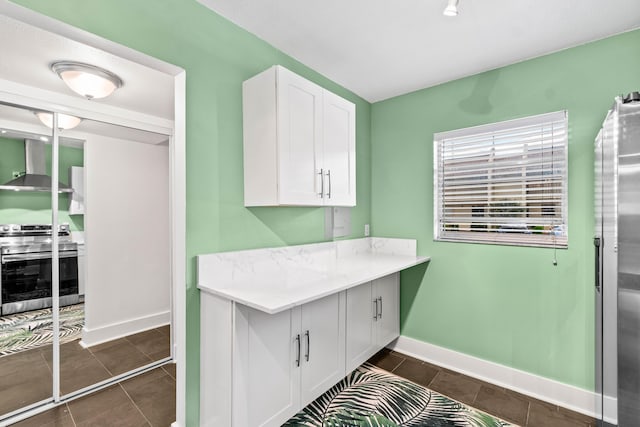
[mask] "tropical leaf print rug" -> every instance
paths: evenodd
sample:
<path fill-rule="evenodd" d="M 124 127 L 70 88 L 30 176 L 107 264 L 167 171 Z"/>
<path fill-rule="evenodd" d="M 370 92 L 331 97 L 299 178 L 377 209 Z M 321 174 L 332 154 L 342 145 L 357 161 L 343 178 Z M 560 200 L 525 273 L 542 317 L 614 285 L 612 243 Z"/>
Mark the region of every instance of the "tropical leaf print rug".
<path fill-rule="evenodd" d="M 49 308 L 4 316 L 0 317 L 0 357 L 10 354 L 46 345 L 50 345 L 53 341 L 52 310 Z M 80 337 L 81 332 L 84 322 L 84 304 L 77 304 L 60 308 L 59 314 L 60 324 L 60 343 L 71 341 Z"/>
<path fill-rule="evenodd" d="M 458 402 L 405 379 L 389 373 L 369 364 L 365 364 L 357 369 L 327 392 L 321 396 L 283 425 L 289 427 L 354 427 L 358 426 L 379 427 L 504 427 L 513 425 Z"/>

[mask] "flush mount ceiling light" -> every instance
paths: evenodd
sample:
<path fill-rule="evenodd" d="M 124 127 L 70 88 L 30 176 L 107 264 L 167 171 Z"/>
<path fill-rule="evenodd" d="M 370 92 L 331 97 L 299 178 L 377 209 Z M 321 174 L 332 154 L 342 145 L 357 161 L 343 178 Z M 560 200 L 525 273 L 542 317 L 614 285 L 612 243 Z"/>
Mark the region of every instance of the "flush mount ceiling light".
<path fill-rule="evenodd" d="M 58 128 L 63 130 L 72 129 L 79 125 L 82 119 L 78 117 L 59 113 L 58 116 Z M 35 112 L 35 114 L 42 123 L 49 128 L 53 128 L 53 114 L 46 112 Z"/>
<path fill-rule="evenodd" d="M 451 17 L 457 16 L 458 14 L 458 8 L 459 0 L 448 0 L 448 3 L 446 7 L 443 12 L 443 15 Z"/>
<path fill-rule="evenodd" d="M 123 86 L 122 80 L 115 74 L 109 71 L 93 65 L 78 62 L 66 61 L 61 61 L 51 64 L 51 69 L 64 81 L 67 86 L 75 92 L 88 99 L 97 99 L 107 97 L 117 89 Z"/>

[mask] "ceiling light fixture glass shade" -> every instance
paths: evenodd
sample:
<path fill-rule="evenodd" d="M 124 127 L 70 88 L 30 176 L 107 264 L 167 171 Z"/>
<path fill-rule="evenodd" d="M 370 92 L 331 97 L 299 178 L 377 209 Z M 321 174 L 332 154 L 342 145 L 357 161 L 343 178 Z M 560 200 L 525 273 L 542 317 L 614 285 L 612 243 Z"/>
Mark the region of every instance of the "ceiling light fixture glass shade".
<path fill-rule="evenodd" d="M 448 3 L 446 7 L 443 12 L 443 15 L 452 17 L 458 15 L 458 8 L 459 0 L 448 0 Z"/>
<path fill-rule="evenodd" d="M 98 99 L 106 97 L 113 93 L 117 89 L 123 86 L 123 81 L 115 74 L 109 71 L 93 65 L 78 62 L 66 61 L 61 61 L 51 64 L 51 68 L 65 83 L 71 90 L 88 99 Z"/>
<path fill-rule="evenodd" d="M 79 125 L 82 119 L 78 117 L 59 113 L 58 116 L 58 128 L 63 130 L 72 129 Z M 53 128 L 53 114 L 46 112 L 36 112 L 35 114 L 42 123 L 49 128 Z"/>

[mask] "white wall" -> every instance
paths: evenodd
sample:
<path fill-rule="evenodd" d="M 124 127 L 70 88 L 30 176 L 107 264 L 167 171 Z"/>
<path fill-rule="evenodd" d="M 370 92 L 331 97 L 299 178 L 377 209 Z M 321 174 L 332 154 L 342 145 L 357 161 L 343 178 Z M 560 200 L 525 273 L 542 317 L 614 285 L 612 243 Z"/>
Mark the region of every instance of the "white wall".
<path fill-rule="evenodd" d="M 85 217 L 86 271 L 85 328 L 83 332 L 83 344 L 89 346 L 170 322 L 170 240 L 169 191 L 169 155 L 167 146 L 152 145 L 92 135 L 85 143 Z"/>

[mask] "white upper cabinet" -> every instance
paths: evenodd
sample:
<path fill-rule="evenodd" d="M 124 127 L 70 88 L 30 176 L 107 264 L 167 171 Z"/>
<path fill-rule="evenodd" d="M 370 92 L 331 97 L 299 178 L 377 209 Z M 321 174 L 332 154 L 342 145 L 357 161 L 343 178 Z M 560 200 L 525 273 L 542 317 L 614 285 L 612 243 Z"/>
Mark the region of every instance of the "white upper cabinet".
<path fill-rule="evenodd" d="M 325 176 L 325 205 L 334 206 L 356 206 L 355 181 L 355 105 L 332 93 L 324 90 L 323 103 L 323 112 L 324 116 L 323 125 L 323 172 Z"/>
<path fill-rule="evenodd" d="M 70 215 L 84 215 L 85 211 L 84 194 L 84 167 L 72 166 L 69 169 L 69 185 L 73 188 L 73 192 L 69 196 L 69 209 L 68 211 Z"/>
<path fill-rule="evenodd" d="M 244 194 L 245 206 L 356 206 L 355 177 L 355 105 L 280 66 L 274 66 L 243 83 Z"/>

